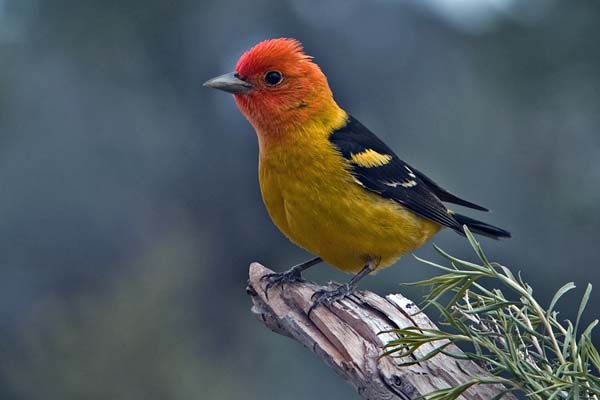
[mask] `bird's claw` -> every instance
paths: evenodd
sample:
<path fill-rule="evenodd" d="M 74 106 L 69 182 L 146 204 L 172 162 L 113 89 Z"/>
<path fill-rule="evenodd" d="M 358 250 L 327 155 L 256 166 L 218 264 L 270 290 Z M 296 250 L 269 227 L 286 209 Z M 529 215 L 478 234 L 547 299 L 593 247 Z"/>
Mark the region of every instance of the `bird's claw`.
<path fill-rule="evenodd" d="M 314 300 L 307 313 L 308 317 L 310 317 L 311 312 L 320 305 L 330 306 L 332 304 L 337 301 L 348 297 L 354 293 L 357 286 L 346 283 L 338 286 L 334 289 L 329 290 L 323 289 L 317 291 L 311 296 L 311 300 Z"/>
<path fill-rule="evenodd" d="M 304 280 L 301 276 L 300 271 L 293 268 L 287 271 L 278 273 L 272 273 L 264 275 L 260 280 L 263 281 L 267 281 L 264 291 L 266 297 L 268 300 L 268 291 L 274 286 L 292 283 L 299 282 L 304 282 Z"/>

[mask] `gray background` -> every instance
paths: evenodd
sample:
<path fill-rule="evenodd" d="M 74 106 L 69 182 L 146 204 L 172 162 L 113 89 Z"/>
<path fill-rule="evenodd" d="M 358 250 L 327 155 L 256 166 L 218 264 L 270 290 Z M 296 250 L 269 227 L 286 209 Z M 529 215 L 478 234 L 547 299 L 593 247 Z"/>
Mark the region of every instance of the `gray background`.
<path fill-rule="evenodd" d="M 489 257 L 522 272 L 544 305 L 564 282 L 575 281 L 580 295 L 587 281 L 599 285 L 600 169 L 600 5 L 597 1 L 435 0 L 405 1 L 314 0 L 308 1 L 0 0 L 0 399 L 264 399 L 356 398 L 351 389 L 299 345 L 269 332 L 252 318 L 244 289 L 249 261 L 257 260 L 280 270 L 309 256 L 288 242 L 272 225 L 262 205 L 257 182 L 257 145 L 255 135 L 228 95 L 200 87 L 204 80 L 232 69 L 241 52 L 262 39 L 284 36 L 299 38 L 327 74 L 338 102 L 384 139 L 403 158 L 451 190 L 495 210 L 491 215 L 468 213 L 513 231 L 514 239 L 500 242 L 481 239 Z M 365 280 L 361 286 L 384 294 L 399 289 L 399 284 L 427 276 L 433 272 L 408 255 L 394 267 Z M 442 232 L 433 241 L 455 256 L 474 259 L 466 241 L 452 232 Z M 323 266 L 307 275 L 318 282 L 349 277 Z M 561 305 L 564 317 L 571 316 L 579 296 L 572 295 Z M 597 316 L 598 293 L 593 294 L 586 322 Z M 429 244 L 415 253 L 422 257 L 439 261 Z M 402 290 L 417 300 L 425 292 L 417 288 Z"/>

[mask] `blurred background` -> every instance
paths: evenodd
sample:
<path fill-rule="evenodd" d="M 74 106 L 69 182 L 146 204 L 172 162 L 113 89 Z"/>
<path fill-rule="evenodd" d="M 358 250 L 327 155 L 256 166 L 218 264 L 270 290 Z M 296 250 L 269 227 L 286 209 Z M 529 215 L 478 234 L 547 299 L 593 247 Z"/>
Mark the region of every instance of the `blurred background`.
<path fill-rule="evenodd" d="M 327 74 L 338 102 L 384 139 L 403 158 L 451 190 L 495 210 L 484 219 L 512 231 L 514 239 L 500 242 L 481 239 L 489 257 L 522 272 L 545 306 L 562 283 L 575 281 L 579 296 L 588 281 L 600 287 L 600 47 L 600 3 L 592 0 L 371 0 L 250 1 L 83 0 L 0 0 L 0 399 L 356 399 L 353 390 L 297 343 L 271 333 L 253 318 L 245 288 L 248 264 L 255 259 L 279 271 L 310 256 L 290 243 L 272 225 L 262 205 L 257 180 L 257 142 L 253 130 L 236 109 L 231 96 L 202 88 L 204 80 L 231 70 L 242 52 L 260 40 L 283 36 L 299 38 Z M 365 280 L 361 287 L 385 293 L 401 290 L 399 284 L 428 276 L 434 272 L 407 255 L 392 268 Z M 442 232 L 433 241 L 455 256 L 475 259 L 466 241 L 452 232 Z M 346 280 L 349 276 L 322 266 L 306 274 L 315 281 Z M 564 317 L 571 317 L 579 299 L 574 293 L 561 303 Z M 594 292 L 586 323 L 598 316 L 599 293 Z M 430 243 L 415 254 L 439 262 Z M 418 301 L 423 289 L 405 288 L 401 291 Z"/>

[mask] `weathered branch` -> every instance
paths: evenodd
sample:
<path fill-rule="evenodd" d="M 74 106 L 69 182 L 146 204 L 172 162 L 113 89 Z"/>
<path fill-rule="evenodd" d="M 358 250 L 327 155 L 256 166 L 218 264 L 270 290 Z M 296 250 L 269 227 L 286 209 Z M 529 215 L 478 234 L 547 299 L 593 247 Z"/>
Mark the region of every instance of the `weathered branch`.
<path fill-rule="evenodd" d="M 431 359 L 411 366 L 402 366 L 405 360 L 391 357 L 380 357 L 383 345 L 396 337 L 393 333 L 380 333 L 387 330 L 415 326 L 422 328 L 436 328 L 424 313 L 414 315 L 418 308 L 413 302 L 399 294 L 393 294 L 383 297 L 368 291 L 359 291 L 349 299 L 338 302 L 329 308 L 319 306 L 307 318 L 307 311 L 311 304 L 311 297 L 315 291 L 323 288 L 308 282 L 291 284 L 270 288 L 268 299 L 264 293 L 265 282 L 260 278 L 272 271 L 257 263 L 250 264 L 248 290 L 253 302 L 252 312 L 268 327 L 275 332 L 289 337 L 301 343 L 320 358 L 354 387 L 362 398 L 371 400 L 414 399 L 436 390 L 462 384 L 475 377 L 488 376 L 486 371 L 473 362 L 458 360 L 444 354 L 439 354 Z M 478 385 L 469 389 L 461 399 L 490 400 L 505 389 L 497 385 Z M 427 344 L 415 352 L 417 357 L 422 357 L 434 348 L 432 344 Z M 450 345 L 446 351 L 456 353 L 461 352 L 456 346 Z M 515 400 L 514 395 L 506 394 L 502 399 Z"/>

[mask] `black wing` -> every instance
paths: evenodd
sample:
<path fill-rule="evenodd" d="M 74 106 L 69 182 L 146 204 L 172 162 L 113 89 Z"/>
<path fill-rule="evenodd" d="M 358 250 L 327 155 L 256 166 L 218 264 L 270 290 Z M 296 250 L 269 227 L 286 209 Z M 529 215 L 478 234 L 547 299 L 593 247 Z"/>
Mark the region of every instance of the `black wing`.
<path fill-rule="evenodd" d="M 469 208 L 476 209 L 476 210 L 488 212 L 489 209 L 474 203 L 465 200 L 460 198 L 436 184 L 436 183 L 419 171 L 411 167 L 413 171 L 429 188 L 441 201 L 459 205 Z"/>
<path fill-rule="evenodd" d="M 443 204 L 441 200 L 455 203 L 482 210 L 485 208 L 458 198 L 440 187 L 427 177 L 398 158 L 386 144 L 354 118 L 350 116 L 345 126 L 335 131 L 328 138 L 350 163 L 353 175 L 359 183 L 367 189 L 386 198 L 392 199 L 419 215 L 442 225 L 452 228 L 458 232 L 463 233 L 462 226 Z"/>

